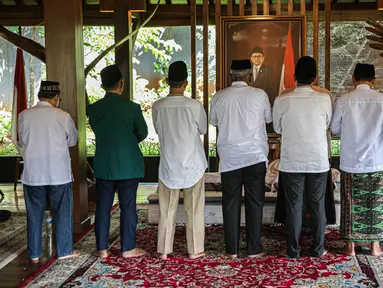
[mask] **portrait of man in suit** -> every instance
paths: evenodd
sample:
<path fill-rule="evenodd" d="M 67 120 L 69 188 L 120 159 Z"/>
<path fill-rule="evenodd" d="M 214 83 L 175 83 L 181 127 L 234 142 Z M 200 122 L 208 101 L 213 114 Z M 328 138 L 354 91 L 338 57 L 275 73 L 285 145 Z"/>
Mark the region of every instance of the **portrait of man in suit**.
<path fill-rule="evenodd" d="M 278 95 L 278 88 L 275 82 L 275 75 L 272 67 L 265 65 L 264 62 L 265 59 L 263 50 L 261 47 L 255 46 L 251 52 L 250 59 L 252 63 L 253 71 L 253 77 L 252 81 L 250 85 L 256 88 L 259 88 L 265 91 L 268 95 L 271 106 L 273 106 L 273 102 Z"/>

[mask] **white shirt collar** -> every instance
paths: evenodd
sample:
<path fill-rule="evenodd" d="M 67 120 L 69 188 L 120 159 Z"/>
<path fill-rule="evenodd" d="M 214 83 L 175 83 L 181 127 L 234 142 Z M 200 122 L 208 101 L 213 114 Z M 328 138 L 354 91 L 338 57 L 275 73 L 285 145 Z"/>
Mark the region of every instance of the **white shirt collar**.
<path fill-rule="evenodd" d="M 235 81 L 234 83 L 233 81 L 231 86 L 236 87 L 244 87 L 249 85 L 245 82 L 243 81 Z"/>
<path fill-rule="evenodd" d="M 41 101 L 40 101 L 35 105 L 40 106 L 49 106 L 53 107 L 49 102 Z"/>
<path fill-rule="evenodd" d="M 357 90 L 371 90 L 370 86 L 367 84 L 361 84 L 357 86 L 356 89 Z"/>

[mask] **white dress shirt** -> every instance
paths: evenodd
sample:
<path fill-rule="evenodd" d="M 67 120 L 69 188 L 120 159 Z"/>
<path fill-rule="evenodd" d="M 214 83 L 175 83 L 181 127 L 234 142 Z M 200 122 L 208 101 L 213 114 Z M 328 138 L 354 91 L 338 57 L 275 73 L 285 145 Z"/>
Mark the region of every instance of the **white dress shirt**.
<path fill-rule="evenodd" d="M 284 172 L 299 173 L 319 173 L 328 171 L 329 167 L 327 137 L 327 130 L 331 121 L 332 111 L 332 105 L 329 96 L 325 93 L 318 92 L 307 86 L 298 86 L 294 91 L 278 96 L 274 102 L 273 113 L 273 124 L 275 132 L 282 135 L 282 145 L 279 170 Z"/>
<path fill-rule="evenodd" d="M 153 122 L 155 130 L 159 137 L 161 151 L 160 155 L 159 178 L 163 184 L 172 189 L 179 189 L 192 187 L 202 178 L 208 165 L 200 135 L 204 135 L 207 131 L 207 117 L 202 105 L 199 101 L 182 96 L 169 96 L 154 102 L 152 109 Z"/>
<path fill-rule="evenodd" d="M 24 153 L 23 157 L 24 163 L 24 169 L 21 178 L 22 183 L 31 186 L 59 185 L 69 183 L 73 181 L 73 177 L 71 167 L 71 161 L 68 147 L 75 146 L 77 142 L 78 132 L 70 115 L 62 110 L 54 107 L 47 102 L 38 102 L 36 106 L 28 109 L 19 114 L 18 121 L 19 144 L 23 149 Z"/>
<path fill-rule="evenodd" d="M 346 94 L 340 97 L 337 101 L 331 127 L 333 133 L 340 133 L 341 138 L 340 161 L 340 169 L 349 173 L 366 173 L 379 171 L 383 171 L 383 94 L 374 91 L 367 85 L 363 84 L 357 86 L 355 91 Z"/>
<path fill-rule="evenodd" d="M 210 124 L 218 127 L 219 131 L 217 143 L 218 151 L 220 159 L 220 172 L 225 172 L 235 170 L 256 164 L 262 162 L 267 162 L 269 149 L 266 128 L 266 123 L 270 123 L 272 119 L 270 104 L 267 94 L 261 89 L 250 87 L 244 81 L 232 82 L 232 86 L 217 92 L 212 101 L 210 113 Z"/>

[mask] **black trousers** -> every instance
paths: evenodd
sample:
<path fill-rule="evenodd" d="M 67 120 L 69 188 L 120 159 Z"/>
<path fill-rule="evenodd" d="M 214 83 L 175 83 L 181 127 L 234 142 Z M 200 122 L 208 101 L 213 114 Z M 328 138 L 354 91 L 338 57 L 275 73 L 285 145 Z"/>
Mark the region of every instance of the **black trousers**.
<path fill-rule="evenodd" d="M 326 223 L 325 206 L 325 197 L 328 172 L 318 173 L 291 173 L 283 172 L 283 182 L 286 201 L 285 200 L 286 215 L 285 226 L 287 237 L 287 253 L 290 258 L 298 258 L 300 251 L 299 241 L 302 224 L 302 213 L 304 193 L 306 188 L 306 202 L 311 214 L 311 229 L 313 233 L 312 252 L 312 256 L 319 257 L 324 253 L 324 235 Z"/>
<path fill-rule="evenodd" d="M 263 214 L 263 209 L 265 193 L 265 184 L 266 166 L 265 161 L 257 164 L 232 171 L 221 173 L 222 190 L 223 196 L 222 202 L 224 229 L 226 252 L 231 255 L 238 254 L 240 239 L 240 222 L 242 191 L 242 185 L 244 185 L 245 191 L 245 205 L 246 221 L 247 243 L 248 255 L 254 255 L 262 252 L 261 241 L 261 230 Z"/>

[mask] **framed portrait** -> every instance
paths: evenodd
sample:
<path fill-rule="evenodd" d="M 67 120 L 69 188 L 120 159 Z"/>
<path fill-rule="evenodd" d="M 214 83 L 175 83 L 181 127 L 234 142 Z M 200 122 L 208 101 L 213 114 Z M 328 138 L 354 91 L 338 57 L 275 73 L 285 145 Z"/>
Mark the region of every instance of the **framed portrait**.
<path fill-rule="evenodd" d="M 251 86 L 263 89 L 268 95 L 271 106 L 273 106 L 274 100 L 285 87 L 285 77 L 287 77 L 284 64 L 286 60 L 285 53 L 288 60 L 295 65 L 300 57 L 306 55 L 306 19 L 303 14 L 302 16 L 231 16 L 221 17 L 221 29 L 220 33 L 221 47 L 221 57 L 220 61 L 221 73 L 220 78 L 221 88 L 225 88 L 231 85 L 230 68 L 232 60 L 248 59 L 252 62 L 253 72 Z M 273 133 L 272 125 L 268 125 L 267 130 L 268 133 Z"/>

